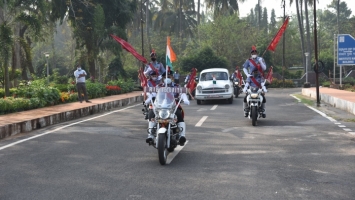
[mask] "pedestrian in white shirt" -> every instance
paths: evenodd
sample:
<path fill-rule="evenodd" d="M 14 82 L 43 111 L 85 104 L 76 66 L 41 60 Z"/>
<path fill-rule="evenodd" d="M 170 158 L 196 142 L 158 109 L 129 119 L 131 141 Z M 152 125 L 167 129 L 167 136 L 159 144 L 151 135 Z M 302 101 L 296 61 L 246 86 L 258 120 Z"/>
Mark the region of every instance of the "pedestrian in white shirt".
<path fill-rule="evenodd" d="M 74 75 L 76 79 L 76 85 L 78 93 L 78 98 L 81 104 L 83 100 L 82 94 L 84 94 L 84 98 L 87 103 L 91 103 L 92 102 L 88 100 L 87 92 L 85 82 L 85 76 L 87 75 L 86 71 L 82 69 L 80 65 L 77 65 L 77 69 L 78 70 L 74 71 Z"/>

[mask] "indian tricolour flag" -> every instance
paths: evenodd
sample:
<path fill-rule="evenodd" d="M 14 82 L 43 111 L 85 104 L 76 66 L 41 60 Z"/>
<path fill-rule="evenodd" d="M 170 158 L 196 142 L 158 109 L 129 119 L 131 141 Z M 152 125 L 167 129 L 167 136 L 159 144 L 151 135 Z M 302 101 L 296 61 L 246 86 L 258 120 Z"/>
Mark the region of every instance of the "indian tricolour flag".
<path fill-rule="evenodd" d="M 166 65 L 169 66 L 172 71 L 173 71 L 173 67 L 172 63 L 176 61 L 176 55 L 173 50 L 170 44 L 170 37 L 167 37 L 167 42 L 166 57 Z"/>

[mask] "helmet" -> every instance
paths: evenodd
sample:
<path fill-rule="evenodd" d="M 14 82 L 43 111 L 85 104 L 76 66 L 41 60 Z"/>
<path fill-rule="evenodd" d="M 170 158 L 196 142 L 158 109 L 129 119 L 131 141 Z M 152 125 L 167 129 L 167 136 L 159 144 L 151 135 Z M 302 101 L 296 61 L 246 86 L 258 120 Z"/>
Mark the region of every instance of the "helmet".
<path fill-rule="evenodd" d="M 156 71 L 152 70 L 153 71 L 150 71 L 149 75 L 153 76 L 151 75 L 157 75 Z"/>
<path fill-rule="evenodd" d="M 153 50 L 150 55 L 150 57 L 156 57 L 156 54 L 154 50 Z"/>
<path fill-rule="evenodd" d="M 253 45 L 250 53 L 252 53 L 256 52 L 257 53 L 256 47 Z"/>
<path fill-rule="evenodd" d="M 164 80 L 164 83 L 167 85 L 171 84 L 172 82 L 170 78 L 168 78 Z"/>

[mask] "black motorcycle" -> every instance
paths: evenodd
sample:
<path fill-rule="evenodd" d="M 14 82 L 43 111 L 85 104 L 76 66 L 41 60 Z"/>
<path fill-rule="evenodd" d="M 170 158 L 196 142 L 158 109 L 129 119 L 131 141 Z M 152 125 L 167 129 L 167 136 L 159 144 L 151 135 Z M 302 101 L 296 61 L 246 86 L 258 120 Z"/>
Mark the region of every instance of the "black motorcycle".
<path fill-rule="evenodd" d="M 240 94 L 242 93 L 243 85 L 239 83 L 239 79 L 235 78 L 233 78 L 232 81 L 233 82 L 234 92 L 235 97 L 236 99 L 239 95 Z"/>

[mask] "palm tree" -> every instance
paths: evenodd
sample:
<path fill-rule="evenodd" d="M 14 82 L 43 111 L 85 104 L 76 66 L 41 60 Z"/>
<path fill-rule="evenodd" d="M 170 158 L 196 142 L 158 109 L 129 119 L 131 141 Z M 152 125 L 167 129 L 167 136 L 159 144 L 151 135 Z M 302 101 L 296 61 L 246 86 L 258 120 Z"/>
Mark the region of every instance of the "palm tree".
<path fill-rule="evenodd" d="M 220 15 L 229 15 L 239 11 L 239 9 L 238 0 L 206 0 L 206 7 L 214 11 L 214 17 L 218 17 Z M 246 0 L 239 0 L 240 2 L 244 2 Z M 257 0 L 259 1 L 261 0 Z"/>
<path fill-rule="evenodd" d="M 300 0 L 300 3 L 299 0 L 295 0 L 296 6 L 297 16 L 299 28 L 300 35 L 301 41 L 302 55 L 303 55 L 304 55 L 305 51 L 304 42 L 304 29 L 303 24 L 302 7 L 302 0 Z M 303 60 L 304 71 L 307 73 L 306 70 L 306 60 L 304 56 L 303 56 L 302 56 Z M 299 5 L 301 5 L 301 13 L 300 10 Z"/>
<path fill-rule="evenodd" d="M 41 15 L 44 13 L 40 12 L 44 4 L 44 0 L 40 0 L 33 2 L 29 2 L 24 0 L 16 1 L 9 1 L 5 0 L 0 3 L 0 10 L 3 15 L 0 16 L 0 33 L 1 55 L 4 61 L 4 69 L 5 95 L 9 96 L 10 79 L 9 78 L 9 66 L 10 56 L 12 55 L 14 47 L 14 41 L 19 41 L 26 53 L 27 60 L 30 60 L 29 47 L 24 40 L 19 37 L 13 32 L 17 25 L 22 25 L 22 31 L 25 32 L 27 28 L 32 30 L 34 35 L 39 35 L 41 28 L 41 24 L 39 18 L 35 15 Z M 31 12 L 30 8 L 39 8 L 38 12 L 36 13 Z"/>

